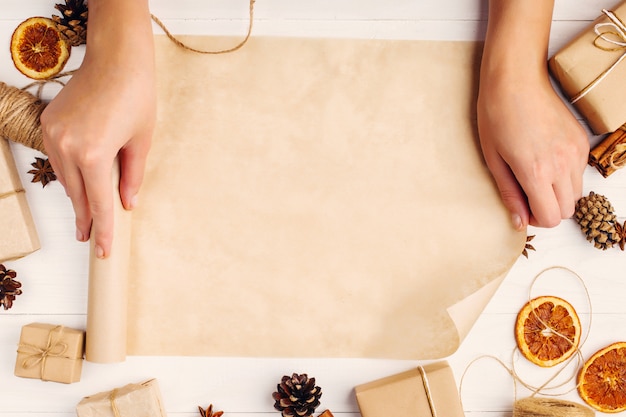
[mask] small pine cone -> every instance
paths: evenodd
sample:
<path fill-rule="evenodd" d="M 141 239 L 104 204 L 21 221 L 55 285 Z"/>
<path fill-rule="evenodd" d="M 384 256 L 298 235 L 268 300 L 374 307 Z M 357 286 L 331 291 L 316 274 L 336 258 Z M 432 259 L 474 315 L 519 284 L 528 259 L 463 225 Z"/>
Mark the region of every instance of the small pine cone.
<path fill-rule="evenodd" d="M 605 196 L 591 192 L 588 197 L 583 197 L 576 202 L 575 218 L 580 226 L 588 241 L 592 242 L 596 248 L 605 250 L 620 242 L 620 236 L 615 227 L 616 218 L 613 207 Z"/>
<path fill-rule="evenodd" d="M 303 374 L 299 375 L 295 373 L 290 376 L 283 376 L 281 382 L 277 386 L 277 391 L 271 395 L 275 401 L 274 408 L 282 413 L 282 417 L 307 417 L 312 416 L 316 409 L 320 404 L 320 398 L 322 394 L 320 387 L 315 385 L 315 378 L 308 378 L 307 374 Z"/>
<path fill-rule="evenodd" d="M 21 287 L 21 283 L 15 280 L 17 273 L 14 271 L 6 268 L 4 265 L 0 264 L 0 306 L 3 306 L 4 310 L 7 310 L 11 308 L 16 297 L 18 295 L 22 294 Z"/>

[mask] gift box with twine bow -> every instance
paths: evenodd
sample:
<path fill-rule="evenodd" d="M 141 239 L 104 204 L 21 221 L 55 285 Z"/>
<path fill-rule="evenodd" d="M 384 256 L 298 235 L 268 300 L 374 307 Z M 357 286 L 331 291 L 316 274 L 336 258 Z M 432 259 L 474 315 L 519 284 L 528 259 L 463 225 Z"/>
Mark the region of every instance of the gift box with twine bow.
<path fill-rule="evenodd" d="M 357 386 L 355 389 L 356 397 L 362 417 L 379 417 L 383 416 L 406 417 L 433 417 L 437 416 L 454 417 L 464 417 L 458 390 L 451 368 L 446 361 L 441 361 Z"/>
<path fill-rule="evenodd" d="M 77 417 L 166 417 L 166 415 L 159 387 L 156 379 L 152 379 L 141 383 L 133 383 L 107 392 L 103 392 L 83 398 L 78 404 L 76 408 Z"/>
<path fill-rule="evenodd" d="M 602 14 L 591 25 L 572 40 L 549 60 L 549 67 L 552 74 L 569 100 L 587 121 L 594 133 L 598 135 L 616 131 L 626 123 L 626 108 L 622 102 L 626 92 L 626 24 L 626 2 L 622 2 L 613 10 L 602 10 Z"/>
<path fill-rule="evenodd" d="M 0 229 L 3 233 L 0 239 L 0 263 L 9 260 L 13 260 L 32 253 L 40 248 L 40 243 L 33 220 L 12 154 L 7 140 L 0 138 Z"/>
<path fill-rule="evenodd" d="M 14 374 L 19 377 L 40 379 L 46 381 L 69 383 L 78 382 L 81 376 L 83 360 L 85 335 L 84 331 L 51 324 L 31 323 L 22 327 Z"/>

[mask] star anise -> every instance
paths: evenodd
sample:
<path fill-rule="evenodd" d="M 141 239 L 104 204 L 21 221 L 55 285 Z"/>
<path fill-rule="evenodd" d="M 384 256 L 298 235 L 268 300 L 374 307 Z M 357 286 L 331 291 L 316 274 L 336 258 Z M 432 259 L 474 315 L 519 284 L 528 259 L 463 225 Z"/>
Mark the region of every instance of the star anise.
<path fill-rule="evenodd" d="M 535 235 L 531 235 L 533 236 L 527 236 L 525 246 L 521 254 L 527 258 L 528 258 L 528 250 L 532 250 L 534 251 L 536 250 L 533 245 L 532 246 L 529 242 L 533 240 L 535 237 Z"/>
<path fill-rule="evenodd" d="M 223 411 L 219 411 L 213 412 L 212 409 L 212 403 L 207 409 L 203 409 L 200 405 L 198 407 L 201 417 L 219 417 L 223 415 Z"/>
<path fill-rule="evenodd" d="M 616 221 L 614 224 L 615 229 L 617 234 L 619 238 L 619 242 L 618 243 L 621 250 L 623 251 L 625 250 L 626 242 L 626 220 L 623 225 Z"/>
<path fill-rule="evenodd" d="M 33 169 L 28 171 L 28 173 L 33 174 L 33 178 L 31 181 L 32 183 L 41 182 L 44 188 L 48 183 L 57 179 L 56 175 L 48 159 L 44 159 L 39 157 L 35 157 L 36 161 L 30 165 L 35 169 Z"/>
<path fill-rule="evenodd" d="M 7 310 L 11 308 L 16 297 L 18 295 L 22 294 L 21 288 L 21 283 L 15 280 L 17 275 L 15 271 L 8 269 L 2 264 L 0 264 L 0 306 L 3 306 L 4 310 Z"/>

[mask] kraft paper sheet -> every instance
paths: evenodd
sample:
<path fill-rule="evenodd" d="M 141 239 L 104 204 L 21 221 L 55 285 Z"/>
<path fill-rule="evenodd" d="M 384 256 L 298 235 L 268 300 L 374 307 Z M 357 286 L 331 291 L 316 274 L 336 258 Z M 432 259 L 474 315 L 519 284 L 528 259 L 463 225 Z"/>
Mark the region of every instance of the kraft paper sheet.
<path fill-rule="evenodd" d="M 523 249 L 526 234 L 515 232 L 479 151 L 474 113 L 481 43 L 279 38 L 253 38 L 239 52 L 209 57 L 182 50 L 164 37 L 156 36 L 159 104 L 158 121 L 140 200 L 129 228 L 117 227 L 115 239 L 129 244 L 128 267 L 115 256 L 105 261 L 92 260 L 91 281 L 115 280 L 128 275 L 128 322 L 107 324 L 127 326 L 127 355 L 174 355 L 295 357 L 441 358 L 453 353 Z M 202 37 L 180 37 L 191 46 L 214 50 L 237 41 Z M 92 296 L 89 314 L 108 316 L 105 298 Z M 120 359 L 103 354 L 90 354 L 88 345 L 87 360 L 105 362 Z M 107 339 L 106 331 L 88 326 L 88 338 Z M 115 273 L 107 266 L 117 263 L 121 270 Z"/>

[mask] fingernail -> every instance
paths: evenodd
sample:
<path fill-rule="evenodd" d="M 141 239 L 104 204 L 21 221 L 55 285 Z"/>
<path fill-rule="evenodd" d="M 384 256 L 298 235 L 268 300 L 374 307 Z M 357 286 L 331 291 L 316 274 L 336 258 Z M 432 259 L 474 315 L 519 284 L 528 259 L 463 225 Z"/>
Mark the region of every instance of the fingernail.
<path fill-rule="evenodd" d="M 520 216 L 517 214 L 513 214 L 512 217 L 512 222 L 514 227 L 517 231 L 521 231 L 523 227 L 521 216 Z"/>
<path fill-rule="evenodd" d="M 79 230 L 77 228 L 76 233 L 76 237 L 77 241 L 84 242 L 85 240 L 84 234 Z"/>
<path fill-rule="evenodd" d="M 138 195 L 134 195 L 131 199 L 130 202 L 130 209 L 133 209 L 137 207 L 138 203 Z"/>
<path fill-rule="evenodd" d="M 104 258 L 104 251 L 102 247 L 98 245 L 96 245 L 95 248 L 95 253 L 97 258 L 102 259 Z"/>

